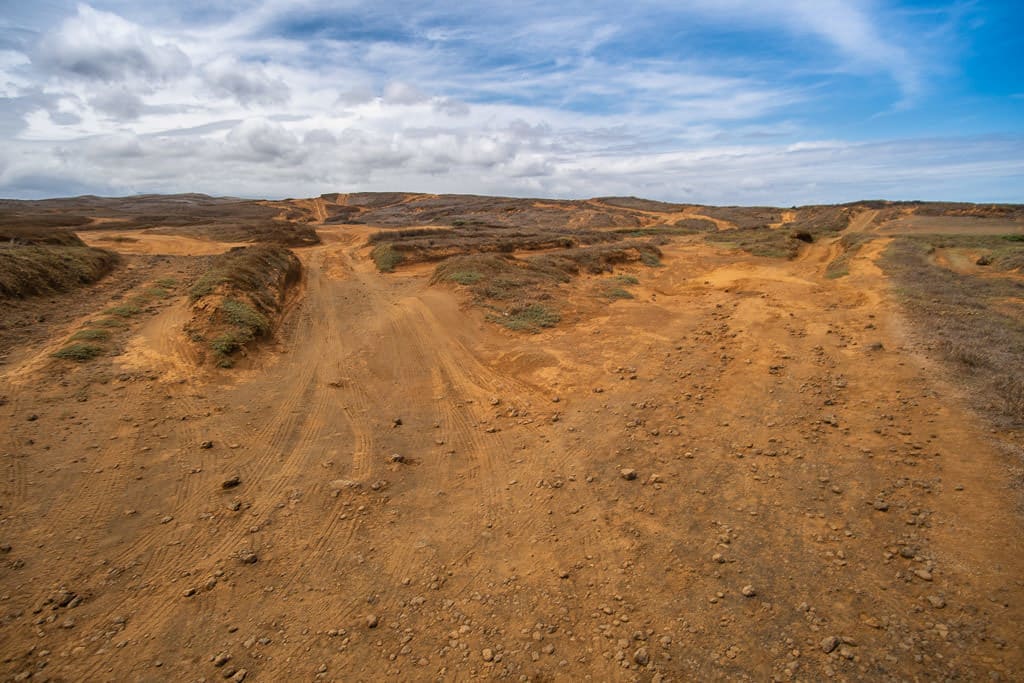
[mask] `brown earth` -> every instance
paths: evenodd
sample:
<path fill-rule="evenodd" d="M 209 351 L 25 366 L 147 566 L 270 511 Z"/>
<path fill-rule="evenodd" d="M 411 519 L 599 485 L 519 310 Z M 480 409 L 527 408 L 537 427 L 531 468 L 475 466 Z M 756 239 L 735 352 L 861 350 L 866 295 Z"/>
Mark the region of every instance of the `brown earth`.
<path fill-rule="evenodd" d="M 824 272 L 840 251 L 834 237 L 806 245 L 795 260 L 758 258 L 687 235 L 662 245 L 662 268 L 628 265 L 615 272 L 636 276 L 633 298 L 609 302 L 593 295 L 603 276 L 583 275 L 560 289 L 575 314 L 540 334 L 515 334 L 489 322 L 458 287 L 430 285 L 433 268 L 420 264 L 381 275 L 368 257 L 371 226 L 326 223 L 342 197 L 307 201 L 322 244 L 294 249 L 305 267 L 273 342 L 231 371 L 200 364 L 183 328 L 191 314 L 184 289 L 130 321 L 124 348 L 81 365 L 51 359 L 52 350 L 99 312 L 162 276 L 191 277 L 187 256 L 225 251 L 231 244 L 109 229 L 85 236 L 123 253 L 127 266 L 97 285 L 65 298 L 62 315 L 32 322 L 29 311 L 57 305 L 57 299 L 19 302 L 28 332 L 7 334 L 0 383 L 0 673 L 4 679 L 145 681 L 218 679 L 355 681 L 500 679 L 544 681 L 839 680 L 1020 680 L 1024 667 L 1019 625 L 1024 622 L 1020 431 L 996 430 L 969 408 L 957 379 L 922 353 L 877 262 L 892 237 L 876 234 L 850 260 L 848 277 L 828 279 Z M 694 207 L 654 206 L 635 210 L 669 219 L 709 215 Z M 875 215 L 852 218 L 856 230 L 874 231 Z"/>

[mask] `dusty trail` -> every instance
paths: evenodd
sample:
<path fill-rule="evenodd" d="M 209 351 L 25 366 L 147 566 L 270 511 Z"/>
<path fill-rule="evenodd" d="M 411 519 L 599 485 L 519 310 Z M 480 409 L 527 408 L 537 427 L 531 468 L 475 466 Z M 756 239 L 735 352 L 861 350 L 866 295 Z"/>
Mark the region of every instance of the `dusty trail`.
<path fill-rule="evenodd" d="M 669 246 L 663 269 L 640 270 L 637 300 L 598 305 L 580 289 L 569 294 L 585 311 L 580 322 L 534 336 L 505 334 L 418 271 L 381 276 L 364 255 L 365 228 L 322 227 L 322 245 L 298 250 L 306 273 L 274 346 L 233 372 L 202 370 L 180 329 L 188 313 L 183 302 L 168 306 L 138 329 L 123 355 L 91 373 L 48 375 L 42 366 L 3 368 L 1 542 L 11 546 L 0 568 L 4 676 L 26 672 L 71 680 L 193 680 L 244 667 L 248 680 L 560 680 L 913 679 L 1015 679 L 1024 665 L 1016 627 L 1024 617 L 1018 502 L 997 443 L 908 342 L 876 260 L 887 240 L 870 241 L 851 261 L 849 277 L 835 282 L 822 276 L 838 245 L 812 244 L 793 262 L 747 259 L 701 244 Z M 220 651 L 233 656 L 223 669 L 209 660 Z M 233 474 L 242 484 L 221 490 Z"/>

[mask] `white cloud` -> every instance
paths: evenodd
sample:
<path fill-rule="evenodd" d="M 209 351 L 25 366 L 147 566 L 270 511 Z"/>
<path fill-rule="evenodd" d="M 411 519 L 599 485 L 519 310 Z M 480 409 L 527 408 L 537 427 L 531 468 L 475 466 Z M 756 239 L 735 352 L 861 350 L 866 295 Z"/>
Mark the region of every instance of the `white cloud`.
<path fill-rule="evenodd" d="M 288 102 L 290 95 L 290 88 L 282 79 L 271 77 L 262 66 L 255 64 L 245 64 L 227 55 L 219 57 L 204 65 L 202 74 L 208 85 L 218 94 L 233 96 L 240 104 L 282 105 Z"/>
<path fill-rule="evenodd" d="M 140 78 L 149 82 L 166 80 L 180 76 L 190 69 L 190 61 L 183 51 L 173 44 L 155 40 L 150 33 L 114 14 L 97 10 L 87 5 L 80 4 L 75 15 L 64 20 L 57 29 L 44 36 L 33 59 L 59 75 L 108 82 L 121 81 L 130 78 Z"/>

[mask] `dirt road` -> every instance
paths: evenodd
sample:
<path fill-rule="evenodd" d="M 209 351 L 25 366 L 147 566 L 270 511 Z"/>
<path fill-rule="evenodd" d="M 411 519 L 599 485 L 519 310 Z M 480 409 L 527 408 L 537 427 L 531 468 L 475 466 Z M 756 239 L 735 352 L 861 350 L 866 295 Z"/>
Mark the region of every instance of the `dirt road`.
<path fill-rule="evenodd" d="M 507 334 L 419 270 L 381 276 L 364 255 L 362 228 L 321 229 L 322 245 L 298 250 L 306 271 L 275 344 L 246 367 L 228 371 L 200 369 L 180 327 L 188 317 L 184 302 L 173 303 L 139 326 L 125 353 L 83 369 L 43 363 L 31 354 L 0 369 L 0 609 L 1 675 L 61 680 L 312 680 L 822 680 L 1018 680 L 1024 671 L 1019 625 L 1024 622 L 1019 474 L 995 435 L 970 413 L 940 371 L 914 352 L 877 266 L 878 242 L 863 248 L 843 281 L 824 279 L 829 244 L 819 244 L 794 262 L 755 259 L 700 243 L 668 248 L 663 269 L 637 269 L 638 297 L 609 304 L 592 300 L 585 280 L 572 286 L 580 319 L 539 335 Z"/>

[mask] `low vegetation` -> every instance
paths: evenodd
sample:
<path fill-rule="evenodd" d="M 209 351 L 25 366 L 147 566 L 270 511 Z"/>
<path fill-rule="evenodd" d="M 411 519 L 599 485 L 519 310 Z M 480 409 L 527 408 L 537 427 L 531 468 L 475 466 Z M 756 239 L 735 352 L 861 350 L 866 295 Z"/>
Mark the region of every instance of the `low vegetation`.
<path fill-rule="evenodd" d="M 72 232 L 64 230 L 30 230 L 7 227 L 0 229 L 0 298 L 22 298 L 28 296 L 67 291 L 77 287 L 95 282 L 110 272 L 120 260 L 114 252 L 88 247 Z"/>
<path fill-rule="evenodd" d="M 53 354 L 56 358 L 78 362 L 84 362 L 92 359 L 103 353 L 103 348 L 95 344 L 85 343 L 73 343 L 64 347 Z"/>
<path fill-rule="evenodd" d="M 260 245 L 233 249 L 226 253 L 210 258 L 208 271 L 197 279 L 189 291 L 194 313 L 185 330 L 193 340 L 202 344 L 210 351 L 216 364 L 222 367 L 232 367 L 236 356 L 257 340 L 270 334 L 282 309 L 288 288 L 295 284 L 301 277 L 301 265 L 297 257 L 285 247 Z"/>
<path fill-rule="evenodd" d="M 895 238 L 880 263 L 894 279 L 898 293 L 910 316 L 919 326 L 926 345 L 949 363 L 974 391 L 979 407 L 1002 420 L 1019 423 L 1024 422 L 1024 316 L 1012 304 L 1024 298 L 1024 281 L 1018 277 L 997 276 L 982 277 L 955 272 L 931 263 L 930 255 L 938 247 L 991 245 L 999 254 L 996 263 L 1012 264 L 1024 256 L 1024 244 L 1015 241 L 1016 237 L 942 236 L 916 236 Z"/>
<path fill-rule="evenodd" d="M 559 295 L 559 287 L 581 274 L 602 274 L 612 272 L 616 266 L 630 263 L 651 265 L 660 263 L 661 252 L 656 246 L 641 242 L 625 242 L 616 244 L 568 249 L 522 257 L 489 253 L 457 256 L 446 260 L 437 266 L 433 278 L 434 283 L 454 283 L 468 288 L 475 303 L 488 311 L 487 319 L 517 331 L 538 332 L 542 329 L 555 326 L 562 318 L 560 308 L 564 303 Z M 634 276 L 623 275 L 608 280 L 608 298 L 627 298 L 631 296 L 623 287 L 638 282 Z"/>
<path fill-rule="evenodd" d="M 405 259 L 404 255 L 395 249 L 394 243 L 389 242 L 381 242 L 371 250 L 371 257 L 380 272 L 392 272 L 396 266 L 402 263 Z"/>
<path fill-rule="evenodd" d="M 707 241 L 742 250 L 755 256 L 790 259 L 795 258 L 801 246 L 806 240 L 796 233 L 785 229 L 774 229 L 764 227 L 760 228 L 733 229 L 709 233 L 704 237 Z"/>

